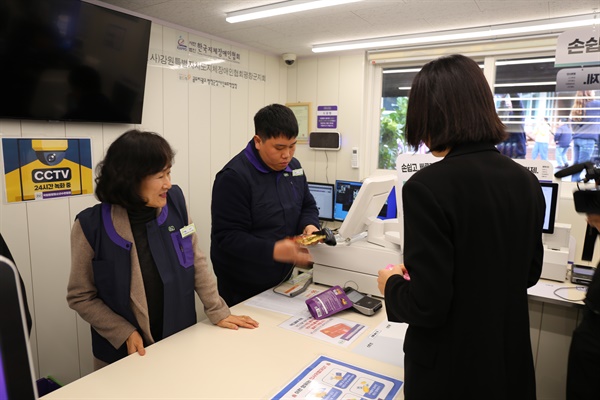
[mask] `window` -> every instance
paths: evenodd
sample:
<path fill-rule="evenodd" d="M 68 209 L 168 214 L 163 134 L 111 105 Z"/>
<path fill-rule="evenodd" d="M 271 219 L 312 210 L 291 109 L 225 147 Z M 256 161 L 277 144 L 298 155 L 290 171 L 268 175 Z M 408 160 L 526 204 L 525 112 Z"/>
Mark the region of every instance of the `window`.
<path fill-rule="evenodd" d="M 598 143 L 600 136 L 600 97 L 593 91 L 563 92 L 555 92 L 557 74 L 560 69 L 554 67 L 554 58 L 541 58 L 496 61 L 496 72 L 495 95 L 497 109 L 510 134 L 509 138 L 498 146 L 499 150 L 508 157 L 549 160 L 557 170 L 576 163 L 591 162 L 599 163 Z M 577 182 L 580 178 L 579 174 L 569 178 Z"/>
<path fill-rule="evenodd" d="M 408 102 L 408 93 L 413 79 L 420 69 L 420 66 L 409 68 L 392 68 L 383 70 L 381 111 L 380 120 L 380 133 L 378 167 L 380 169 L 395 169 L 396 157 L 408 150 L 405 139 L 404 132 L 404 128 L 406 120 L 406 113 Z"/>
<path fill-rule="evenodd" d="M 502 153 L 512 158 L 523 158 L 548 160 L 558 169 L 577 163 L 591 161 L 598 164 L 600 160 L 599 144 L 600 138 L 600 93 L 592 91 L 582 92 L 555 92 L 558 69 L 554 67 L 554 57 L 536 57 L 519 59 L 499 58 L 495 60 L 495 77 L 494 92 L 497 110 L 509 133 L 509 138 L 497 147 Z M 378 169 L 395 169 L 395 161 L 398 154 L 416 149 L 408 149 L 405 140 L 404 131 L 409 89 L 413 79 L 421 66 L 383 69 Z M 424 152 L 428 150 L 423 147 L 416 152 Z M 572 180 L 578 180 L 580 176 L 573 176 Z"/>

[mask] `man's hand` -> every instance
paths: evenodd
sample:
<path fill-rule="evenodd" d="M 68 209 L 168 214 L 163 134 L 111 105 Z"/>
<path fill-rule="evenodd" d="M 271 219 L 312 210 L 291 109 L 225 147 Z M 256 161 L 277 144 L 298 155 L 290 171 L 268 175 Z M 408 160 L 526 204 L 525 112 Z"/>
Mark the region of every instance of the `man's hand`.
<path fill-rule="evenodd" d="M 303 234 L 305 235 L 309 235 L 319 230 L 320 229 L 313 225 L 307 225 L 304 229 Z"/>
<path fill-rule="evenodd" d="M 275 244 L 273 253 L 273 257 L 275 261 L 291 263 L 298 266 L 308 266 L 312 264 L 312 258 L 307 249 L 301 246 L 292 239 L 287 238 L 277 241 Z"/>

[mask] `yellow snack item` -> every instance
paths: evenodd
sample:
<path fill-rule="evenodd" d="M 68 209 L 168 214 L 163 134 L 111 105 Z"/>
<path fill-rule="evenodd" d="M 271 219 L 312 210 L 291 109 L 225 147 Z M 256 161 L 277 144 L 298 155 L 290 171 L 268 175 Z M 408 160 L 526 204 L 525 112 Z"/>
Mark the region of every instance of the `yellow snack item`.
<path fill-rule="evenodd" d="M 294 238 L 295 241 L 299 244 L 304 246 L 308 246 L 313 245 L 326 238 L 326 236 L 324 235 L 311 234 L 309 235 L 301 235 Z"/>

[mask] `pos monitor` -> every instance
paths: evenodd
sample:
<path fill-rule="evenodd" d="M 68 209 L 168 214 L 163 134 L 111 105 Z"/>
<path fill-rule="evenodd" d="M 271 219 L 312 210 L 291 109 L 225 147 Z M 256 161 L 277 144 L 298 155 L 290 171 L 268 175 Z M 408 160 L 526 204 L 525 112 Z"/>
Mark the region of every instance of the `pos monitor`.
<path fill-rule="evenodd" d="M 23 300 L 15 266 L 11 261 L 0 255 L 0 303 L 2 307 L 2 315 L 0 319 L 0 399 L 15 400 L 30 400 L 37 399 L 37 392 L 29 344 L 28 331 L 25 320 Z"/>
<path fill-rule="evenodd" d="M 337 221 L 343 222 L 347 216 L 349 211 L 355 200 L 363 184 L 362 182 L 340 180 L 336 180 L 335 189 L 335 198 L 333 219 Z M 393 218 L 397 218 L 397 209 L 395 188 L 393 187 L 377 215 L 378 218 L 383 220 Z"/>
<path fill-rule="evenodd" d="M 396 183 L 396 177 L 392 175 L 376 176 L 365 179 L 352 204 L 342 224 L 339 229 L 339 235 L 343 238 L 350 238 L 368 230 L 368 226 L 377 220 L 383 206 L 386 202 L 391 191 L 394 187 Z"/>
<path fill-rule="evenodd" d="M 327 221 L 334 221 L 334 207 L 335 189 L 333 184 L 320 183 L 308 182 L 308 186 L 309 190 L 313 197 L 317 205 L 319 212 L 319 219 Z"/>
<path fill-rule="evenodd" d="M 362 185 L 362 182 L 342 180 L 336 180 L 335 185 L 334 219 L 337 221 L 344 221 L 354 201 L 357 196 Z"/>

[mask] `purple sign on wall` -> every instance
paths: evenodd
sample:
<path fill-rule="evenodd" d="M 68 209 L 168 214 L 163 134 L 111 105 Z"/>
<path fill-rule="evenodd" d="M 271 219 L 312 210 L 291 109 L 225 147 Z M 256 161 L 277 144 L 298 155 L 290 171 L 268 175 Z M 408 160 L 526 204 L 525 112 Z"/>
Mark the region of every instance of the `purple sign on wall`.
<path fill-rule="evenodd" d="M 337 128 L 337 122 L 338 106 L 317 106 L 317 129 L 333 129 Z"/>

